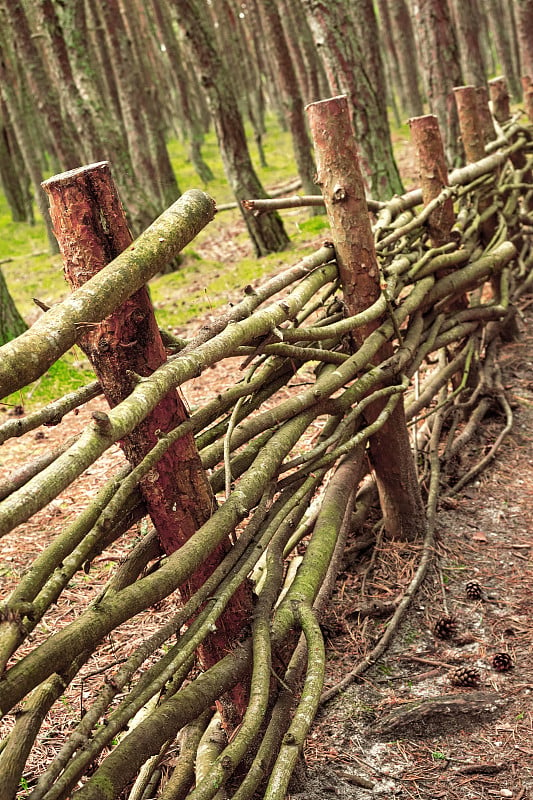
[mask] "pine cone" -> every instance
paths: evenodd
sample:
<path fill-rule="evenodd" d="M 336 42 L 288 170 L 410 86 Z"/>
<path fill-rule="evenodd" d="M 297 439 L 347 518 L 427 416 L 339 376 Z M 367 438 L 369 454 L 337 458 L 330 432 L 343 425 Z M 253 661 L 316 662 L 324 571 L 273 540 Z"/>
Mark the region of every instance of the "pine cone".
<path fill-rule="evenodd" d="M 504 652 L 500 652 L 495 654 L 492 658 L 492 666 L 499 672 L 504 672 L 510 670 L 513 666 L 513 662 L 511 657 L 508 653 Z"/>
<path fill-rule="evenodd" d="M 478 581 L 472 580 L 466 584 L 465 589 L 467 597 L 472 600 L 481 600 L 483 596 L 482 588 Z"/>
<path fill-rule="evenodd" d="M 457 621 L 455 617 L 451 616 L 443 616 L 438 619 L 434 627 L 434 632 L 437 637 L 443 639 L 448 639 L 454 636 L 457 630 Z"/>
<path fill-rule="evenodd" d="M 450 677 L 452 684 L 459 686 L 478 687 L 481 681 L 480 671 L 473 667 L 461 666 L 456 669 L 451 673 Z"/>

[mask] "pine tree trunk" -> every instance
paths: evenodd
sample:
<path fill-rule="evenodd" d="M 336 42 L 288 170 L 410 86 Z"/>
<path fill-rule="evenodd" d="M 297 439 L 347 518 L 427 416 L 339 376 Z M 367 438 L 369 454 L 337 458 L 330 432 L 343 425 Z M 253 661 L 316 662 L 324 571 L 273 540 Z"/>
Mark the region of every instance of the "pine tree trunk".
<path fill-rule="evenodd" d="M 518 101 L 521 97 L 521 88 L 519 78 L 516 72 L 513 59 L 512 44 L 512 33 L 508 28 L 504 7 L 499 0 L 485 0 L 487 14 L 500 66 L 501 71 L 505 77 L 512 95 Z M 503 0 L 506 5 L 508 0 Z M 531 36 L 531 31 L 529 31 L 529 36 Z"/>
<path fill-rule="evenodd" d="M 0 183 L 9 206 L 13 222 L 34 222 L 29 184 L 27 173 L 7 116 L 7 111 L 0 97 L 0 105 L 3 106 L 0 116 Z"/>
<path fill-rule="evenodd" d="M 453 91 L 453 87 L 463 85 L 458 49 L 453 26 L 446 0 L 420 0 L 415 5 L 416 32 L 419 45 L 427 94 L 431 110 L 437 116 L 444 139 L 446 155 L 449 167 L 459 165 L 462 161 L 462 149 L 460 145 L 460 136 L 457 111 Z"/>
<path fill-rule="evenodd" d="M 13 131 L 35 194 L 37 206 L 42 216 L 45 226 L 50 253 L 58 253 L 58 247 L 52 228 L 45 196 L 41 188 L 41 184 L 43 177 L 39 154 L 36 150 L 32 132 L 31 123 L 26 112 L 27 108 L 26 97 L 26 88 L 20 81 L 17 93 L 15 89 L 16 84 L 14 76 L 8 67 L 8 40 L 4 37 L 5 29 L 0 23 L 0 48 L 3 52 L 3 57 L 0 61 L 0 90 L 12 125 Z"/>
<path fill-rule="evenodd" d="M 12 37 L 18 58 L 23 63 L 30 87 L 38 109 L 44 120 L 49 144 L 56 156 L 62 170 L 73 168 L 80 164 L 81 150 L 78 133 L 67 116 L 62 115 L 58 94 L 55 85 L 51 80 L 45 69 L 43 58 L 39 52 L 22 3 L 18 0 L 4 0 L 2 7 L 2 24 L 5 28 L 5 34 Z"/>
<path fill-rule="evenodd" d="M 9 291 L 1 269 L 0 270 L 0 346 L 17 337 L 27 329 L 27 325 L 21 316 Z"/>
<path fill-rule="evenodd" d="M 110 261 L 131 245 L 132 239 L 115 185 L 112 181 L 107 161 L 55 176 L 44 183 L 51 202 L 51 213 L 64 261 L 66 278 L 73 289 L 83 285 Z M 99 324 L 91 325 L 80 335 L 79 344 L 90 359 L 110 406 L 114 407 L 129 395 L 140 378 L 150 375 L 166 361 L 166 354 L 147 289 L 143 287 L 133 294 L 114 312 Z M 216 502 L 198 452 L 193 435 L 190 431 L 174 442 L 140 482 L 139 486 L 157 533 L 163 551 L 168 554 L 179 550 L 210 517 Z M 135 466 L 149 453 L 159 440 L 188 418 L 186 406 L 178 390 L 170 391 L 121 444 L 130 463 Z M 243 583 L 217 622 L 217 627 L 199 651 L 204 669 L 213 665 L 235 642 L 250 613 L 248 587 Z M 180 589 L 185 599 L 193 595 L 223 559 L 232 543 L 227 539 L 210 553 L 198 570 Z M 246 707 L 241 689 L 236 695 L 238 716 Z"/>
<path fill-rule="evenodd" d="M 423 114 L 423 102 L 420 85 L 419 59 L 412 56 L 416 51 L 416 45 L 411 17 L 405 0 L 386 0 L 389 8 L 392 30 L 392 34 L 395 44 L 399 65 L 399 82 L 405 94 L 405 103 L 404 110 L 410 116 L 418 116 Z"/>
<path fill-rule="evenodd" d="M 319 194 L 320 191 L 314 182 L 315 168 L 304 112 L 304 107 L 294 67 L 285 36 L 280 15 L 277 8 L 275 0 L 263 0 L 260 7 L 265 24 L 266 44 L 270 59 L 276 66 L 282 98 L 282 105 L 291 135 L 294 155 L 298 173 L 302 181 L 302 189 L 304 194 L 308 195 Z"/>
<path fill-rule="evenodd" d="M 302 0 L 317 47 L 321 52 L 333 91 L 338 94 L 346 94 L 349 100 L 363 174 L 374 199 L 389 199 L 393 194 L 403 192 L 400 176 L 393 155 L 387 115 L 385 86 L 373 87 L 368 77 L 360 44 L 357 39 L 344 0 Z"/>
<path fill-rule="evenodd" d="M 477 87 L 486 85 L 487 77 L 480 40 L 481 22 L 478 0 L 453 0 L 451 7 L 457 35 L 463 79 L 465 84 Z"/>
<path fill-rule="evenodd" d="M 189 44 L 214 123 L 226 176 L 239 204 L 243 199 L 266 197 L 265 192 L 253 168 L 248 149 L 244 127 L 230 76 L 212 42 L 209 27 L 203 17 L 203 9 L 198 0 L 176 0 L 179 21 Z M 289 242 L 280 217 L 276 213 L 257 216 L 245 212 L 241 209 L 257 255 L 261 256 L 284 249 Z"/>
<path fill-rule="evenodd" d="M 517 27 L 520 49 L 521 75 L 528 76 L 533 80 L 533 0 L 515 0 L 515 4 L 517 20 Z"/>

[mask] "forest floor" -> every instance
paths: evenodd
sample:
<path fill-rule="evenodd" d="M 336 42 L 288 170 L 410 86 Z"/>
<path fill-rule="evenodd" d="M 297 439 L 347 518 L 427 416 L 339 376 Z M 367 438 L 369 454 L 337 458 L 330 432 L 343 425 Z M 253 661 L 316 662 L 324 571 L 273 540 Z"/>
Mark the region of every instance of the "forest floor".
<path fill-rule="evenodd" d="M 503 381 L 514 416 L 514 426 L 489 468 L 456 496 L 441 499 L 438 510 L 436 559 L 387 653 L 362 678 L 322 706 L 307 743 L 305 780 L 292 795 L 292 800 L 323 800 L 330 797 L 363 800 L 374 797 L 470 799 L 502 797 L 519 800 L 533 796 L 533 501 L 533 297 L 522 300 L 521 340 L 504 345 L 500 352 Z M 370 601 L 389 605 L 411 579 L 417 546 L 382 542 L 378 561 L 372 565 L 368 555 L 339 575 L 333 597 L 322 623 L 327 635 L 328 659 L 326 686 L 336 684 L 372 647 L 388 622 L 364 616 L 356 611 Z M 461 469 L 466 470 L 487 451 L 501 428 L 502 418 L 486 418 L 476 438 L 462 455 Z M 473 667 L 480 672 L 480 685 L 472 688 L 453 686 L 451 676 L 458 667 Z M 456 616 L 458 627 L 452 639 L 437 638 L 433 626 L 444 615 Z M 511 656 L 513 667 L 500 673 L 491 665 L 494 654 L 503 652 Z M 464 587 L 471 580 L 482 586 L 482 600 L 469 600 Z"/>
<path fill-rule="evenodd" d="M 386 654 L 356 682 L 322 706 L 305 748 L 306 765 L 292 789 L 291 800 L 342 798 L 365 800 L 379 795 L 403 798 L 533 798 L 533 617 L 531 552 L 533 547 L 533 297 L 523 297 L 520 306 L 521 339 L 502 346 L 499 359 L 505 388 L 514 414 L 514 426 L 489 468 L 457 495 L 440 500 L 437 518 L 437 548 L 432 568 Z M 386 618 L 362 615 L 361 607 L 393 605 L 409 583 L 420 555 L 420 545 L 381 541 L 352 564 L 345 564 L 328 607 L 321 620 L 328 648 L 327 687 L 333 686 L 370 651 L 388 623 Z M 147 631 L 161 625 L 170 611 L 166 605 L 116 630 L 45 722 L 25 779 L 28 790 L 98 689 L 105 669 L 128 655 Z M 123 458 L 118 448 L 113 448 L 55 503 L 2 541 L 0 576 L 7 592 L 29 562 L 83 505 L 110 468 Z M 123 559 L 143 530 L 140 526 L 127 544 L 120 544 L 93 564 L 90 572 L 71 583 L 31 644 L 54 625 L 62 626 L 76 617 L 81 599 L 84 606 L 104 587 L 113 563 Z M 57 428 L 48 428 L 4 444 L 0 454 L 0 467 L 44 451 L 82 427 L 102 399 L 95 400 L 78 414 L 70 413 Z M 476 437 L 463 452 L 458 469 L 465 471 L 489 449 L 502 427 L 501 415 L 484 419 Z M 194 405 L 221 380 L 220 374 L 207 372 L 187 387 L 187 400 Z M 469 688 L 451 685 L 450 672 L 463 665 L 480 672 L 480 686 Z M 434 635 L 434 625 L 442 615 L 455 615 L 459 627 L 452 638 L 441 639 Z M 512 658 L 512 669 L 501 673 L 492 667 L 492 656 L 504 652 Z M 481 600 L 468 599 L 464 585 L 473 579 L 483 587 Z M 197 320 L 176 332 L 191 334 L 201 324 Z"/>

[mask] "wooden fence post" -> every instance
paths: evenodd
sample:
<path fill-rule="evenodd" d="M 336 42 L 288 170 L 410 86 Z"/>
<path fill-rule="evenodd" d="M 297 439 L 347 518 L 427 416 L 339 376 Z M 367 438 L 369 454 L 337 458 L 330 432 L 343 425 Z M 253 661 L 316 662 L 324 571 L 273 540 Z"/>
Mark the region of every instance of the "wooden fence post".
<path fill-rule="evenodd" d="M 521 81 L 523 90 L 524 101 L 524 105 L 526 113 L 530 122 L 533 122 L 533 80 L 531 76 L 527 75 L 521 77 Z"/>
<path fill-rule="evenodd" d="M 50 213 L 63 258 L 66 278 L 73 290 L 82 285 L 133 242 L 108 162 L 99 162 L 52 177 L 42 184 L 50 199 Z M 132 295 L 113 313 L 100 323 L 88 326 L 80 335 L 79 343 L 91 362 L 112 408 L 129 395 L 139 378 L 149 375 L 166 361 L 166 354 L 147 289 L 143 287 Z M 211 515 L 215 501 L 192 434 L 188 433 L 175 442 L 140 483 L 140 489 L 164 551 L 169 554 L 181 547 Z M 162 436 L 188 418 L 186 407 L 178 389 L 168 393 L 145 419 L 121 444 L 128 459 L 133 465 L 138 464 Z M 248 597 L 244 590 L 235 595 L 235 603 L 217 623 L 217 629 L 202 647 L 200 658 L 205 669 L 215 663 L 234 640 L 249 612 Z M 185 598 L 194 594 L 221 561 L 231 545 L 229 539 L 215 550 L 181 590 Z"/>
<path fill-rule="evenodd" d="M 437 117 L 431 114 L 409 119 L 409 124 L 414 145 L 416 151 L 423 202 L 425 206 L 435 199 L 449 183 L 443 142 Z M 452 197 L 448 198 L 429 214 L 428 225 L 432 246 L 438 247 L 450 242 L 452 238 L 452 229 L 455 222 L 455 215 Z M 464 295 L 455 299 L 447 308 L 460 309 L 468 306 L 468 297 Z M 437 271 L 437 278 L 445 277 L 453 269 L 445 269 Z"/>
<path fill-rule="evenodd" d="M 480 119 L 483 130 L 485 144 L 487 144 L 497 138 L 497 135 L 493 119 L 489 105 L 489 98 L 487 88 L 484 86 L 475 87 L 477 99 L 478 114 Z"/>
<path fill-rule="evenodd" d="M 408 119 L 414 145 L 416 150 L 420 181 L 424 206 L 434 200 L 449 183 L 444 148 L 437 117 L 431 114 Z M 428 226 L 432 243 L 436 248 L 449 242 L 452 228 L 455 222 L 455 215 L 451 196 L 429 215 Z"/>
<path fill-rule="evenodd" d="M 340 96 L 307 105 L 307 112 L 316 152 L 317 170 L 317 183 L 321 186 L 336 253 L 348 314 L 356 314 L 371 305 L 380 295 L 379 269 L 366 202 L 363 180 L 346 96 Z M 370 440 L 370 455 L 376 476 L 387 533 L 396 538 L 412 539 L 425 532 L 425 516 L 418 485 L 405 419 L 402 397 L 383 427 Z M 357 346 L 380 324 L 376 322 L 353 331 Z M 392 355 L 392 344 L 386 343 L 375 356 L 375 364 Z M 371 405 L 366 417 L 368 421 L 374 420 L 384 406 L 377 401 Z"/>
<path fill-rule="evenodd" d="M 506 80 L 501 76 L 488 81 L 490 98 L 492 103 L 492 112 L 495 119 L 501 124 L 507 122 L 511 116 L 510 109 L 510 100 Z"/>
<path fill-rule="evenodd" d="M 486 156 L 484 143 L 485 139 L 484 131 L 479 112 L 479 101 L 478 94 L 474 86 L 460 86 L 453 89 L 458 113 L 460 130 L 467 163 L 473 163 L 481 159 Z"/>

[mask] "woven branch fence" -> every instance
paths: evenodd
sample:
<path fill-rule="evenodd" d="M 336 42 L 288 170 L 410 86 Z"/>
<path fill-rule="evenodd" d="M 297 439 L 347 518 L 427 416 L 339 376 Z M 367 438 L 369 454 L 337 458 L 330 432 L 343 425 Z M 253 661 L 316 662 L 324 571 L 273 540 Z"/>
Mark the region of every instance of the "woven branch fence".
<path fill-rule="evenodd" d="M 51 504 L 119 441 L 130 463 L 102 481 L 100 491 L 30 564 L 0 609 L 1 797 L 33 800 L 221 797 L 224 786 L 233 798 L 283 798 L 318 706 L 363 673 L 386 649 L 432 559 L 438 498 L 459 490 L 490 461 L 513 422 L 496 359 L 501 336 L 513 336 L 516 301 L 533 286 L 531 235 L 533 228 L 533 128 L 520 117 L 503 120 L 489 144 L 480 126 L 463 129 L 464 146 L 482 136 L 482 157 L 446 176 L 433 116 L 411 121 L 420 161 L 422 188 L 380 204 L 365 203 L 355 147 L 346 136 L 346 99 L 333 98 L 308 109 L 332 241 L 256 288 L 244 287 L 242 299 L 189 340 L 165 339 L 159 346 L 144 285 L 214 217 L 214 203 L 203 191 L 188 191 L 133 244 L 125 231 L 106 163 L 52 178 L 47 187 L 73 293 L 0 351 L 0 393 L 3 397 L 34 380 L 77 341 L 90 355 L 100 380 L 39 410 L 0 424 L 0 443 L 58 421 L 104 391 L 111 408 L 93 413 L 91 423 L 59 449 L 15 469 L 0 482 L 0 536 L 16 537 L 22 525 Z M 359 529 L 378 494 L 386 533 L 418 542 L 418 564 L 378 642 L 339 684 L 324 692 L 325 650 L 319 620 L 343 559 L 348 535 Z M 140 634 L 135 648 L 108 664 L 88 704 L 82 697 L 83 713 L 58 744 L 54 759 L 37 769 L 32 760 L 42 723 L 114 632 L 135 618 Z M 133 525 L 148 514 L 151 519 L 119 565 L 110 560 L 110 582 L 61 628 L 50 628 L 46 619 L 72 581 L 90 579 L 91 562 L 105 558 Z M 239 379 L 188 414 L 177 389 L 215 364 L 239 358 Z M 502 417 L 501 433 L 480 462 L 450 483 L 450 465 L 490 409 Z M 170 610 L 161 624 L 141 634 L 153 607 L 163 603 Z M 389 437 L 410 442 L 410 464 L 400 461 Z M 167 753 L 176 753 L 164 784 L 155 788 Z M 216 705 L 225 730 L 215 754 Z M 249 201 L 250 213 L 268 213 L 269 201 Z M 415 509 L 412 529 L 405 521 Z"/>

